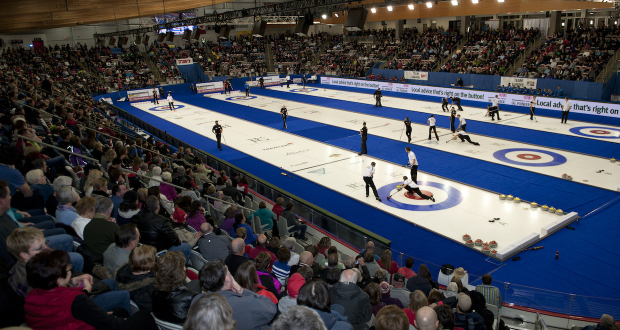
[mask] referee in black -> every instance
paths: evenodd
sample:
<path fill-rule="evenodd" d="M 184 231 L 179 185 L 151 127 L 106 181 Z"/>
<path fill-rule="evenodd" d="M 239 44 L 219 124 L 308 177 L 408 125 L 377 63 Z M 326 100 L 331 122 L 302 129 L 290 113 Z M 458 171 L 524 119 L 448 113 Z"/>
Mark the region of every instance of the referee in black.
<path fill-rule="evenodd" d="M 456 130 L 455 125 L 456 115 L 457 113 L 453 105 L 450 112 L 450 129 L 452 132 L 453 134 Z"/>
<path fill-rule="evenodd" d="M 221 141 L 223 130 L 222 126 L 218 124 L 218 121 L 215 121 L 215 125 L 213 126 L 212 131 L 216 136 L 218 147 L 220 150 L 220 151 L 222 150 Z"/>
<path fill-rule="evenodd" d="M 376 107 L 382 107 L 381 100 L 382 94 L 380 88 L 378 88 L 374 93 L 374 97 L 376 100 L 375 108 Z"/>
<path fill-rule="evenodd" d="M 155 89 L 154 87 L 152 94 L 153 92 L 154 104 L 158 104 L 158 100 L 156 87 Z"/>
<path fill-rule="evenodd" d="M 379 196 L 375 185 L 373 181 L 373 177 L 375 172 L 375 167 L 376 163 L 372 162 L 369 166 L 366 167 L 364 174 L 363 179 L 365 183 L 366 193 L 366 197 L 369 197 L 369 187 L 371 187 L 376 198 L 376 200 L 381 201 L 380 197 Z"/>
<path fill-rule="evenodd" d="M 451 99 L 454 105 L 454 103 L 456 103 L 458 110 L 459 111 L 463 111 L 463 110 L 460 104 L 461 100 L 459 97 L 451 97 Z"/>
<path fill-rule="evenodd" d="M 442 98 L 442 110 L 445 112 L 449 112 L 448 105 L 448 98 Z"/>
<path fill-rule="evenodd" d="M 302 78 L 303 87 L 305 90 L 307 80 L 305 75 L 304 74 Z"/>
<path fill-rule="evenodd" d="M 411 122 L 409 119 L 409 117 L 406 117 L 405 121 L 404 119 L 404 123 L 406 131 L 406 135 L 408 138 L 408 143 L 412 142 L 411 141 L 411 135 L 412 131 Z"/>
<path fill-rule="evenodd" d="M 286 121 L 288 116 L 288 111 L 285 105 L 284 104 L 280 111 L 283 121 L 283 129 L 287 129 Z"/>
<path fill-rule="evenodd" d="M 367 148 L 366 144 L 367 138 L 367 133 L 368 131 L 366 126 L 366 122 L 363 122 L 363 127 L 360 131 L 361 137 L 361 152 L 357 155 L 367 154 Z"/>

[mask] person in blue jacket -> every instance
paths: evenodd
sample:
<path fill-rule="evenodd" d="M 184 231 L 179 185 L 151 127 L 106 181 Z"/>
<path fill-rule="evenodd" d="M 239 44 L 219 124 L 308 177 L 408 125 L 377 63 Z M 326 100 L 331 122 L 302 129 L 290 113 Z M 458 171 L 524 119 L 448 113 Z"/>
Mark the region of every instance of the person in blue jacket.
<path fill-rule="evenodd" d="M 563 91 L 559 85 L 556 91 L 555 96 L 563 96 Z"/>
<path fill-rule="evenodd" d="M 246 97 L 247 96 L 249 96 L 249 90 L 250 88 L 249 81 L 246 81 L 244 86 L 245 88 Z"/>
<path fill-rule="evenodd" d="M 507 92 L 511 93 L 513 92 L 513 88 L 510 83 L 509 83 L 506 89 Z"/>

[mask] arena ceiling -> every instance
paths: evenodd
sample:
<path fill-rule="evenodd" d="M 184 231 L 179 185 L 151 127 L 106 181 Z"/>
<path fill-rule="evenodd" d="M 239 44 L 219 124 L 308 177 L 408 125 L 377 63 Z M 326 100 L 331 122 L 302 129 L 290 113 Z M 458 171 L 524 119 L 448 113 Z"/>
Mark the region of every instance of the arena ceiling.
<path fill-rule="evenodd" d="M 0 13 L 0 33 L 8 33 L 93 24 L 144 17 L 152 17 L 159 14 L 175 12 L 201 7 L 206 7 L 233 1 L 234 0 L 15 0 L 13 1 L 2 1 L 2 9 Z"/>

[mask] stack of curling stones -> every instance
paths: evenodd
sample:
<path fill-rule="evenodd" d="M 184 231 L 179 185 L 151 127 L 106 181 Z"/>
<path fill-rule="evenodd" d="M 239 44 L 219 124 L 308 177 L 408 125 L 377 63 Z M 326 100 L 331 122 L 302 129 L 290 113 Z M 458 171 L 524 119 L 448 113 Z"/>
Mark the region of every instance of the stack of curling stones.
<path fill-rule="evenodd" d="M 563 210 L 559 209 L 556 210 L 555 208 L 547 206 L 548 205 L 542 205 L 542 206 L 535 202 L 531 202 L 533 203 L 530 203 L 531 208 L 535 209 L 540 207 L 542 211 L 546 211 L 560 215 L 564 214 Z M 522 200 L 518 197 L 513 197 L 512 195 L 508 195 L 500 194 L 499 197 L 500 200 L 512 200 L 516 203 L 520 203 L 521 201 Z"/>
<path fill-rule="evenodd" d="M 573 177 L 564 173 L 562 176 L 562 178 L 567 180 L 572 181 L 573 179 Z"/>

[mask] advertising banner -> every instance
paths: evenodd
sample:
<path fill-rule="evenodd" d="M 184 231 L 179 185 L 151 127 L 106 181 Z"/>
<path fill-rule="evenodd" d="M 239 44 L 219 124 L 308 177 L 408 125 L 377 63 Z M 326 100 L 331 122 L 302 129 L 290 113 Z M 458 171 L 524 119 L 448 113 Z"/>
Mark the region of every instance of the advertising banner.
<path fill-rule="evenodd" d="M 130 102 L 137 101 L 145 100 L 149 99 L 153 99 L 153 89 L 142 89 L 140 90 L 135 90 L 129 91 L 127 92 L 128 98 Z M 156 90 L 158 95 L 159 98 L 159 90 Z"/>
<path fill-rule="evenodd" d="M 280 77 L 278 76 L 265 76 L 264 78 L 263 76 L 264 82 L 264 86 L 268 86 L 279 85 L 280 83 Z M 255 81 L 259 81 L 260 77 L 256 77 Z"/>
<path fill-rule="evenodd" d="M 404 71 L 404 77 L 405 79 L 424 80 L 428 80 L 428 72 L 416 71 Z"/>
<path fill-rule="evenodd" d="M 202 83 L 196 84 L 196 87 L 197 93 L 202 94 L 208 93 L 219 92 L 224 91 L 224 85 L 222 81 L 216 81 L 218 82 Z"/>
<path fill-rule="evenodd" d="M 466 90 L 459 88 L 439 87 L 365 80 L 350 79 L 330 77 L 321 77 L 321 84 L 351 87 L 373 90 L 380 88 L 385 91 L 394 91 L 404 93 L 428 96 L 442 97 L 449 97 L 456 96 L 463 100 L 476 101 L 490 104 L 492 99 L 497 95 L 499 100 L 500 108 L 502 104 L 514 106 L 528 107 L 533 95 L 523 94 L 501 93 L 488 91 Z M 618 118 L 620 118 L 620 104 L 606 103 L 576 100 L 570 100 L 572 104 L 571 112 L 590 114 Z M 561 111 L 564 103 L 563 98 L 537 96 L 536 108 Z"/>
<path fill-rule="evenodd" d="M 176 59 L 176 65 L 186 65 L 193 64 L 193 59 L 191 58 L 184 58 L 182 59 Z"/>
<path fill-rule="evenodd" d="M 536 90 L 537 80 L 537 79 L 520 78 L 514 77 L 501 77 L 501 85 L 507 87 L 509 83 L 514 87 L 520 87 L 527 88 L 528 90 L 532 88 Z"/>

